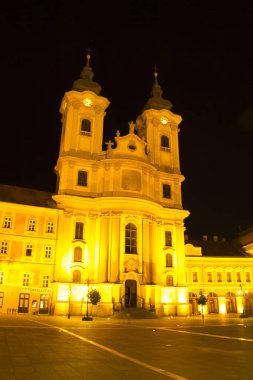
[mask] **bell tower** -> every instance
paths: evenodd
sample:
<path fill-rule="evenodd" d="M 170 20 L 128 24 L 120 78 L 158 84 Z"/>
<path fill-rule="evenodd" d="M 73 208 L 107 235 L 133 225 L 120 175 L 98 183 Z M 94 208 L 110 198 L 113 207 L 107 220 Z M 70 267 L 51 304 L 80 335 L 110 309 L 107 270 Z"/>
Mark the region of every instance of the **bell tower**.
<path fill-rule="evenodd" d="M 60 193 L 65 192 L 71 193 L 77 184 L 73 177 L 76 176 L 77 167 L 80 169 L 85 167 L 90 166 L 92 162 L 100 160 L 103 155 L 102 151 L 103 135 L 103 128 L 105 111 L 109 104 L 108 99 L 100 95 L 101 87 L 98 83 L 93 81 L 93 72 L 90 63 L 90 53 L 88 52 L 86 56 L 86 64 L 80 74 L 80 78 L 74 81 L 71 91 L 65 93 L 61 104 L 60 111 L 62 115 L 62 130 L 59 156 L 55 170 L 58 177 L 58 189 Z"/>
<path fill-rule="evenodd" d="M 182 209 L 182 203 L 181 184 L 184 178 L 180 171 L 178 135 L 179 130 L 178 126 L 182 120 L 181 116 L 175 114 L 171 111 L 172 103 L 162 97 L 162 91 L 157 79 L 158 74 L 155 68 L 154 77 L 154 82 L 151 93 L 151 96 L 146 103 L 143 109 L 142 114 L 137 117 L 135 128 L 139 137 L 143 139 L 147 144 L 146 148 L 149 162 L 157 171 L 156 179 L 158 184 L 156 192 L 160 203 L 166 207 L 177 208 Z"/>
<path fill-rule="evenodd" d="M 139 136 L 146 139 L 149 158 L 150 163 L 157 167 L 158 170 L 178 174 L 180 173 L 179 157 L 178 134 L 179 130 L 178 125 L 182 121 L 182 117 L 171 112 L 172 104 L 169 100 L 164 99 L 162 96 L 162 91 L 157 79 L 158 74 L 156 69 L 154 73 L 155 80 L 152 89 L 151 95 L 144 107 L 141 115 L 137 118 L 135 128 Z"/>
<path fill-rule="evenodd" d="M 96 158 L 102 152 L 103 126 L 105 111 L 109 104 L 109 101 L 105 98 L 99 95 L 101 91 L 101 86 L 97 83 L 93 81 L 93 72 L 90 63 L 90 55 L 87 53 L 87 62 L 80 75 L 80 78 L 73 83 L 72 90 L 66 93 L 62 101 L 60 109 L 62 117 L 63 128 L 60 149 L 60 157 L 68 155 L 68 154 L 90 158 Z"/>

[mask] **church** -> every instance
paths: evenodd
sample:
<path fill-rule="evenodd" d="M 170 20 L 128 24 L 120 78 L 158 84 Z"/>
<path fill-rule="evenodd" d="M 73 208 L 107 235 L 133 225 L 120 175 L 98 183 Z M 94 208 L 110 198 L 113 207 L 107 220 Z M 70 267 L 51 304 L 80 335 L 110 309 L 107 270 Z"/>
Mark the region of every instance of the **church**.
<path fill-rule="evenodd" d="M 92 310 L 94 316 L 110 316 L 125 308 L 143 309 L 154 312 L 158 316 L 182 316 L 195 315 L 200 313 L 199 294 L 205 294 L 207 301 L 203 311 L 208 314 L 230 314 L 253 313 L 253 239 L 233 244 L 217 237 L 203 236 L 202 241 L 189 241 L 185 229 L 185 220 L 189 215 L 189 211 L 183 209 L 181 187 L 184 177 L 180 170 L 179 140 L 178 136 L 181 116 L 172 112 L 172 102 L 163 98 L 156 71 L 151 94 L 135 122 L 129 122 L 129 132 L 124 136 L 119 129 L 114 138 L 106 143 L 106 150 L 103 150 L 104 120 L 110 101 L 101 95 L 101 86 L 93 80 L 93 72 L 88 55 L 79 79 L 75 80 L 70 91 L 64 94 L 60 108 L 62 127 L 59 156 L 54 169 L 57 176 L 57 189 L 54 193 L 0 184 L 0 313 L 17 313 L 63 315 L 84 315 L 87 307 L 91 310 L 87 297 L 89 289 L 98 289 L 102 299 Z"/>

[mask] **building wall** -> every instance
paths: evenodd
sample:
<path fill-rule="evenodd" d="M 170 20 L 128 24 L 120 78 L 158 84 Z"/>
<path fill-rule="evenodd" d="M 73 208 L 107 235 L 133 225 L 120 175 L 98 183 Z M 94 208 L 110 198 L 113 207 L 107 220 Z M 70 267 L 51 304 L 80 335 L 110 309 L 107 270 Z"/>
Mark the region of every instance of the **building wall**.
<path fill-rule="evenodd" d="M 58 214 L 57 210 L 53 210 L 36 207 L 6 203 L 2 202 L 0 214 L 0 242 L 1 246 L 0 261 L 0 267 L 1 279 L 0 290 L 3 298 L 1 306 L 2 311 L 18 310 L 19 306 L 19 298 L 20 294 L 26 293 L 30 295 L 30 303 L 29 311 L 32 310 L 32 301 L 36 301 L 39 308 L 39 302 L 42 295 L 47 295 L 48 301 L 48 306 L 52 301 L 51 283 L 53 276 L 55 259 L 57 248 L 57 230 Z"/>
<path fill-rule="evenodd" d="M 199 307 L 192 308 L 192 303 L 202 290 L 212 301 L 217 296 L 217 304 L 215 308 L 207 305 L 206 313 L 242 312 L 244 308 L 244 298 L 248 298 L 252 310 L 253 278 L 253 265 L 251 257 L 202 257 L 200 248 L 188 246 L 185 252 L 183 223 L 174 223 L 174 216 L 170 209 L 165 210 L 153 202 L 145 200 L 133 199 L 127 203 L 125 199 L 107 198 L 109 199 L 86 199 L 73 209 L 66 203 L 64 210 L 28 206 L 2 202 L 0 216 L 0 236 L 1 250 L 6 247 L 3 243 L 7 243 L 7 250 L 0 254 L 0 269 L 1 277 L 0 294 L 2 312 L 18 311 L 20 294 L 29 294 L 28 312 L 39 311 L 41 297 L 48 296 L 48 312 L 67 315 L 69 308 L 69 300 L 71 296 L 71 314 L 84 312 L 86 304 L 87 283 L 101 292 L 102 298 L 96 312 L 101 315 L 110 315 L 115 310 L 125 306 L 125 285 L 128 280 L 136 281 L 137 287 L 136 306 L 156 310 L 158 314 L 194 314 L 199 311 Z M 125 225 L 132 223 L 137 227 L 137 252 L 133 254 L 125 253 Z M 75 227 L 77 222 L 84 222 L 83 239 L 75 239 Z M 82 260 L 76 262 L 74 258 L 75 247 L 82 248 Z M 165 246 L 165 231 L 172 231 L 171 246 Z M 76 269 L 81 272 L 80 283 L 73 282 L 73 273 Z M 227 310 L 229 300 L 235 296 L 235 307 Z M 26 255 L 27 244 L 33 248 L 30 256 Z M 35 221 L 33 231 L 29 231 L 30 220 Z M 172 261 L 167 265 L 166 255 L 171 255 Z M 4 227 L 7 218 L 10 226 Z M 29 279 L 24 279 L 24 275 L 29 275 Z M 37 305 L 33 307 L 33 301 L 37 301 Z M 168 285 L 168 278 L 173 282 Z M 48 275 L 48 281 L 43 277 Z"/>
<path fill-rule="evenodd" d="M 251 314 L 253 313 L 253 265 L 251 257 L 192 257 L 186 256 L 186 274 L 190 305 L 190 313 L 195 314 L 200 311 L 200 307 L 198 307 L 195 301 L 201 292 L 207 296 L 208 302 L 204 310 L 206 314 L 217 314 L 242 313 L 246 311 Z"/>

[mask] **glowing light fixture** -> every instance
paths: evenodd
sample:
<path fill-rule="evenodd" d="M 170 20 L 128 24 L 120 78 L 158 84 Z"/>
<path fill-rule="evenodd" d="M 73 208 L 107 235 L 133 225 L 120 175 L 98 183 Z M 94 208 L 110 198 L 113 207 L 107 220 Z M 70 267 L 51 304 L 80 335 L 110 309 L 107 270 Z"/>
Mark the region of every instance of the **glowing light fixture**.
<path fill-rule="evenodd" d="M 168 124 L 168 118 L 164 116 L 162 116 L 161 119 L 161 123 L 165 125 Z"/>
<path fill-rule="evenodd" d="M 83 101 L 84 106 L 89 107 L 93 106 L 92 105 L 92 100 L 89 98 L 85 98 Z"/>

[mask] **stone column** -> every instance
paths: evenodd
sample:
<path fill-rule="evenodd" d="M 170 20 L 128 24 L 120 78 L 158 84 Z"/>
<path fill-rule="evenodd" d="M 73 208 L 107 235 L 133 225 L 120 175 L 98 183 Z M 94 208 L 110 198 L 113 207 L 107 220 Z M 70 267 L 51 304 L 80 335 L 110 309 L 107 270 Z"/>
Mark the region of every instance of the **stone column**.
<path fill-rule="evenodd" d="M 109 250 L 110 248 L 109 256 L 109 260 L 108 267 L 109 265 L 108 276 L 108 281 L 110 282 L 114 282 L 114 283 L 119 281 L 119 269 L 118 262 L 119 264 L 120 244 L 120 215 L 117 215 L 117 213 L 112 213 L 111 215 L 110 228 L 110 243 Z"/>
<path fill-rule="evenodd" d="M 149 220 L 143 218 L 142 223 L 142 239 L 143 243 L 142 245 L 143 249 L 142 260 L 142 271 L 143 275 L 142 277 L 143 281 L 141 281 L 145 284 L 150 283 L 151 279 L 150 278 L 150 262 L 149 249 L 150 251 L 149 242 Z"/>
<path fill-rule="evenodd" d="M 155 259 L 155 248 L 156 250 L 155 243 L 155 226 L 154 222 L 150 222 L 149 227 L 149 266 L 150 272 L 149 270 L 150 278 L 150 283 L 155 283 L 155 264 L 156 266 Z"/>
<path fill-rule="evenodd" d="M 176 257 L 176 262 L 177 276 L 178 286 L 185 286 L 186 284 L 185 262 L 185 254 L 184 235 L 184 231 L 185 229 L 182 221 L 178 221 L 176 222 L 175 235 L 175 244 L 177 256 Z"/>
<path fill-rule="evenodd" d="M 108 259 L 109 237 L 109 215 L 105 213 L 101 215 L 100 228 L 100 235 L 99 260 L 98 277 L 98 281 L 101 282 L 108 282 Z"/>
<path fill-rule="evenodd" d="M 89 216 L 88 234 L 87 236 L 89 237 L 87 242 L 88 244 L 88 277 L 96 282 L 97 282 L 98 278 L 98 266 L 96 266 L 96 258 L 95 254 L 97 237 L 97 225 L 96 227 L 97 215 L 94 213 L 90 213 Z"/>

